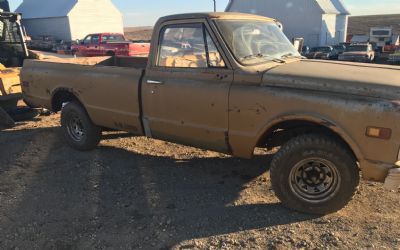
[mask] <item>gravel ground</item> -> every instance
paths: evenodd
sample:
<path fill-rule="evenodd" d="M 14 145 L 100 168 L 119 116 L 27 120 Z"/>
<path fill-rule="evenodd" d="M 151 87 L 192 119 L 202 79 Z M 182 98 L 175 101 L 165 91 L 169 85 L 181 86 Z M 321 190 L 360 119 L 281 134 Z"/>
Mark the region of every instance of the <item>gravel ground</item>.
<path fill-rule="evenodd" d="M 257 156 L 252 160 L 243 160 L 216 153 L 130 135 L 125 133 L 111 132 L 104 133 L 104 140 L 96 150 L 89 152 L 78 152 L 66 146 L 60 135 L 58 114 L 19 124 L 13 129 L 0 131 L 0 249 L 240 249 L 352 249 L 400 249 L 400 191 L 388 192 L 383 189 L 381 184 L 362 182 L 356 196 L 349 206 L 335 214 L 319 217 L 302 214 L 283 208 L 271 189 L 268 168 L 273 152 L 257 151 Z"/>

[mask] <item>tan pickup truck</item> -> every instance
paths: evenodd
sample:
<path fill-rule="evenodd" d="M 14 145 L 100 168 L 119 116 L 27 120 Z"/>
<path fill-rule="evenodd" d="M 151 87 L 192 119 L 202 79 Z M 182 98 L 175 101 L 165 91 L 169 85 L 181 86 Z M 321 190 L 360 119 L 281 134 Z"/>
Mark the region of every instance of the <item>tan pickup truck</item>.
<path fill-rule="evenodd" d="M 306 213 L 325 214 L 339 210 L 350 201 L 359 183 L 360 169 L 366 180 L 384 181 L 390 169 L 399 167 L 400 129 L 400 67 L 324 61 L 303 59 L 280 30 L 275 20 L 258 16 L 233 13 L 212 13 L 208 14 L 184 14 L 161 18 L 155 26 L 149 58 L 89 58 L 68 59 L 58 62 L 26 60 L 22 72 L 24 97 L 29 104 L 62 112 L 61 122 L 66 141 L 73 147 L 80 150 L 94 149 L 101 139 L 102 129 L 107 128 L 127 131 L 140 135 L 217 151 L 243 158 L 251 158 L 256 147 L 279 148 L 270 166 L 272 185 L 276 194 L 286 206 Z"/>

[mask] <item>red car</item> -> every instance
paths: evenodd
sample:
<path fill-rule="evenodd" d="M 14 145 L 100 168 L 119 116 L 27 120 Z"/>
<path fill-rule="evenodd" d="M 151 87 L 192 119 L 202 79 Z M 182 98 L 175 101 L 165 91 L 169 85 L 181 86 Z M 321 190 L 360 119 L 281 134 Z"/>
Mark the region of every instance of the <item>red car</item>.
<path fill-rule="evenodd" d="M 78 43 L 71 46 L 71 50 L 73 54 L 86 57 L 99 56 L 148 56 L 150 49 L 150 43 L 133 43 L 126 40 L 123 34 L 109 33 L 102 33 L 98 34 L 91 34 L 86 36 L 82 41 L 78 41 Z"/>

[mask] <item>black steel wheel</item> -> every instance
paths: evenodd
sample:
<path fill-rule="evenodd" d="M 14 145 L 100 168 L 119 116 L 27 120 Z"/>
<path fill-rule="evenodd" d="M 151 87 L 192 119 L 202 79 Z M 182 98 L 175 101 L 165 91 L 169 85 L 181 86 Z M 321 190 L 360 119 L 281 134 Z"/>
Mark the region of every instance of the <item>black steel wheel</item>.
<path fill-rule="evenodd" d="M 302 212 L 316 214 L 326 214 L 338 211 L 344 207 L 352 198 L 359 184 L 359 170 L 354 156 L 343 143 L 333 138 L 323 135 L 303 135 L 293 139 L 286 143 L 274 157 L 270 168 L 272 186 L 277 196 L 286 207 Z"/>
<path fill-rule="evenodd" d="M 61 119 L 61 123 L 63 131 L 64 137 L 69 145 L 76 149 L 84 151 L 93 149 L 99 144 L 101 137 L 101 128 L 93 124 L 90 119 L 85 109 L 77 102 L 73 101 L 65 105 L 62 110 Z"/>

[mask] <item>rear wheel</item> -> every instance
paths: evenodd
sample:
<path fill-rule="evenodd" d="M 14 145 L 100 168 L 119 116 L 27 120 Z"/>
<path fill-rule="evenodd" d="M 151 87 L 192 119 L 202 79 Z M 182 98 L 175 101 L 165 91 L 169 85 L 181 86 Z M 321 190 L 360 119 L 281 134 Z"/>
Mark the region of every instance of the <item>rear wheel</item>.
<path fill-rule="evenodd" d="M 79 150 L 84 151 L 91 150 L 95 148 L 99 143 L 101 138 L 101 128 L 93 124 L 90 119 L 86 111 L 79 103 L 75 102 L 70 102 L 62 109 L 61 120 L 62 128 L 64 136 L 68 144 L 72 147 Z"/>
<path fill-rule="evenodd" d="M 271 164 L 271 176 L 272 186 L 276 194 L 283 204 L 289 208 L 302 212 L 314 214 L 326 214 L 338 211 L 345 206 L 350 201 L 354 194 L 359 183 L 359 171 L 354 157 L 344 145 L 336 140 L 327 136 L 321 135 L 303 135 L 291 140 L 285 145 L 281 149 L 274 158 Z"/>

